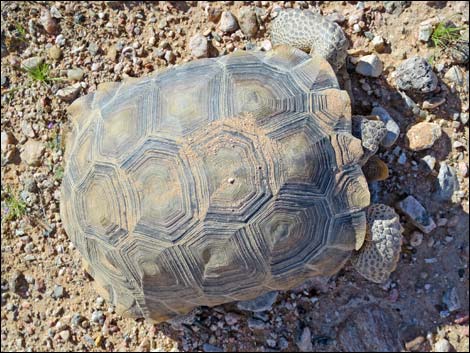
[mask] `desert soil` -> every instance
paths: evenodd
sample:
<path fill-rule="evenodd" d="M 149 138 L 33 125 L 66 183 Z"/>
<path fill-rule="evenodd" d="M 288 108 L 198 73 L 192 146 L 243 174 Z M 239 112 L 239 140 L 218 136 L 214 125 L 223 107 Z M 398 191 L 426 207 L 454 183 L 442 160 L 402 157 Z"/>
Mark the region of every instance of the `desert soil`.
<path fill-rule="evenodd" d="M 431 40 L 424 42 L 417 39 L 424 22 L 437 23 L 451 21 L 458 27 L 468 27 L 468 3 L 452 1 L 317 2 L 309 1 L 138 2 L 2 1 L 1 6 L 1 120 L 2 142 L 1 177 L 2 182 L 1 293 L 1 351 L 368 351 L 400 350 L 415 351 L 469 351 L 469 300 L 468 101 L 468 65 L 455 62 L 448 50 L 435 48 Z M 400 213 L 404 231 L 403 252 L 397 268 L 387 283 L 380 285 L 367 282 L 348 266 L 331 278 L 317 278 L 297 289 L 279 293 L 272 309 L 261 313 L 242 311 L 232 304 L 211 308 L 202 308 L 194 323 L 178 331 L 165 324 L 157 324 L 122 317 L 93 288 L 93 278 L 83 270 L 80 255 L 64 232 L 59 213 L 61 180 L 63 173 L 64 134 L 71 119 L 66 110 L 71 101 L 96 89 L 99 83 L 144 76 L 168 66 L 179 65 L 195 59 L 189 47 L 190 38 L 199 33 L 210 41 L 210 57 L 221 56 L 237 50 L 270 50 L 269 31 L 276 12 L 285 7 L 306 8 L 333 16 L 343 29 L 350 42 L 347 70 L 349 74 L 355 114 L 369 114 L 375 105 L 383 106 L 400 126 L 400 134 L 393 147 L 380 149 L 379 155 L 390 168 L 390 178 L 371 185 L 374 200 L 396 207 L 396 203 L 411 195 L 421 203 L 438 225 L 429 235 L 419 231 L 405 214 Z M 423 96 L 411 97 L 416 105 L 406 102 L 397 89 L 393 74 L 400 62 L 417 54 L 428 60 L 439 80 L 437 89 Z M 225 34 L 220 28 L 217 10 L 229 11 L 238 18 L 242 7 L 254 8 L 258 17 L 257 34 L 250 39 L 240 30 Z M 442 136 L 428 148 L 417 152 L 409 148 L 406 133 L 411 127 L 422 121 L 438 124 Z M 442 202 L 435 197 L 440 161 L 455 169 L 458 185 L 451 200 Z M 379 78 L 363 76 L 354 71 L 356 60 L 367 54 L 376 54 L 384 64 Z M 20 68 L 30 63 L 40 58 L 51 68 L 42 81 Z M 450 82 L 448 73 L 452 69 L 460 70 L 464 83 Z M 423 107 L 424 101 L 436 97 L 445 100 L 438 108 Z M 379 35 L 385 40 L 385 47 L 378 49 L 371 42 Z M 436 166 L 429 169 L 423 158 L 434 158 Z"/>

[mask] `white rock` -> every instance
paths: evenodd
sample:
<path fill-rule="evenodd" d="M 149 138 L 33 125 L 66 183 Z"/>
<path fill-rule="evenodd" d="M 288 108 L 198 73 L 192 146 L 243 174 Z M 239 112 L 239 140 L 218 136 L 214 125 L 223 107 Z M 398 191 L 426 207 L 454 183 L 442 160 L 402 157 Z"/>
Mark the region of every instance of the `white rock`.
<path fill-rule="evenodd" d="M 219 28 L 224 32 L 230 33 L 236 31 L 238 28 L 238 24 L 236 19 L 234 15 L 229 11 L 224 11 L 221 16 L 221 18 L 219 24 Z"/>
<path fill-rule="evenodd" d="M 82 87 L 79 82 L 75 84 L 64 88 L 57 91 L 56 96 L 59 98 L 64 101 L 69 102 L 73 101 L 77 97 L 80 92 Z"/>
<path fill-rule="evenodd" d="M 364 76 L 373 77 L 379 77 L 383 70 L 383 64 L 378 56 L 374 54 L 370 54 L 372 55 L 367 55 L 360 58 L 356 66 L 356 72 Z"/>
<path fill-rule="evenodd" d="M 200 34 L 197 34 L 191 38 L 189 42 L 189 49 L 191 50 L 191 54 L 196 58 L 204 58 L 208 57 L 208 42 L 206 37 Z"/>

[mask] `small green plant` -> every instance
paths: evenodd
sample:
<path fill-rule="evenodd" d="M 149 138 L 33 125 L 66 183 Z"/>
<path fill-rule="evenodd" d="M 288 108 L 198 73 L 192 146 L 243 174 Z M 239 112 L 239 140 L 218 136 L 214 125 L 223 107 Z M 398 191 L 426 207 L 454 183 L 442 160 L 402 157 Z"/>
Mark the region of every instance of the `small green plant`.
<path fill-rule="evenodd" d="M 450 25 L 447 25 L 442 22 L 440 22 L 434 30 L 432 34 L 431 39 L 435 47 L 446 48 L 460 39 L 460 31 L 464 28 L 460 27 L 454 27 Z"/>
<path fill-rule="evenodd" d="M 53 131 L 52 134 L 51 139 L 47 142 L 46 146 L 50 149 L 55 152 L 57 152 L 62 149 L 61 143 L 61 139 L 59 133 L 58 135 L 56 131 Z"/>
<path fill-rule="evenodd" d="M 23 42 L 26 43 L 28 42 L 26 36 L 26 30 L 21 23 L 16 23 L 15 26 L 16 31 L 18 34 L 18 39 Z"/>
<path fill-rule="evenodd" d="M 5 211 L 5 215 L 2 219 L 2 221 L 9 221 L 19 219 L 26 214 L 26 204 L 21 198 L 18 193 L 13 192 L 8 185 L 6 192 L 7 192 L 7 196 L 5 199 L 5 203 L 6 207 Z"/>
<path fill-rule="evenodd" d="M 46 84 L 52 83 L 51 82 L 55 79 L 50 76 L 50 68 L 49 64 L 45 63 L 41 63 L 40 65 L 30 68 L 26 69 L 27 74 L 34 80 Z"/>
<path fill-rule="evenodd" d="M 58 181 L 61 181 L 63 179 L 64 173 L 64 169 L 62 165 L 61 165 L 57 167 L 54 174 L 54 178 Z"/>

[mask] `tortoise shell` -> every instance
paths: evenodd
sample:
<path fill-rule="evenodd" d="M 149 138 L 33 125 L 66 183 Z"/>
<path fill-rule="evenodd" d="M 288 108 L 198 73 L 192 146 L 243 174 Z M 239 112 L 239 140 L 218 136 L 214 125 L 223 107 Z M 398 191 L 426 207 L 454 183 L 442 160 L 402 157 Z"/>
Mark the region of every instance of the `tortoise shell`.
<path fill-rule="evenodd" d="M 65 230 L 84 258 L 90 273 L 120 312 L 161 321 L 183 314 L 200 305 L 211 306 L 231 301 L 251 299 L 268 291 L 293 288 L 312 276 L 333 274 L 341 268 L 354 250 L 362 244 L 366 230 L 365 208 L 370 204 L 369 189 L 358 162 L 363 153 L 360 141 L 351 135 L 350 101 L 346 92 L 340 90 L 332 68 L 325 60 L 286 46 L 278 46 L 270 52 L 237 52 L 218 58 L 199 60 L 163 71 L 153 76 L 116 83 L 101 84 L 96 91 L 78 99 L 68 108 L 74 123 L 65 154 L 66 166 L 62 187 L 61 214 Z"/>

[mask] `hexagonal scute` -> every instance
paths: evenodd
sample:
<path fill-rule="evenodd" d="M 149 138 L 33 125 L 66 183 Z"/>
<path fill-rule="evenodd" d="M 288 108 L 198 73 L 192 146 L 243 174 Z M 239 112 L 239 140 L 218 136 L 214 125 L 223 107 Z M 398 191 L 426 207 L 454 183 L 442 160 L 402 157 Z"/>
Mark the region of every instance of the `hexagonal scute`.
<path fill-rule="evenodd" d="M 299 101 L 296 105 L 296 98 L 301 97 L 303 92 L 287 72 L 276 67 L 264 64 L 256 55 L 249 53 L 238 53 L 240 54 L 224 57 L 218 61 L 225 66 L 226 72 L 224 79 L 223 89 L 220 94 L 222 105 L 221 115 L 225 117 L 237 116 L 242 113 L 250 113 L 254 115 L 255 119 L 263 119 L 288 111 L 299 111 Z"/>
<path fill-rule="evenodd" d="M 95 146 L 94 146 L 96 131 L 96 123 L 90 123 L 76 139 L 75 143 L 70 146 L 65 147 L 68 148 L 72 148 L 69 161 L 66 165 L 66 173 L 74 183 L 79 183 L 90 170 L 93 164 L 95 152 L 94 151 Z"/>
<path fill-rule="evenodd" d="M 215 62 L 211 60 L 200 60 L 191 63 L 183 67 L 179 67 L 156 77 L 155 84 L 158 85 L 159 99 L 158 110 L 154 120 L 154 125 L 152 130 L 161 134 L 170 134 L 174 138 L 187 135 L 206 124 L 219 118 L 219 114 L 220 102 L 218 98 L 221 87 L 222 68 Z"/>
<path fill-rule="evenodd" d="M 137 192 L 139 200 L 139 209 L 134 232 L 156 239 L 168 241 L 170 244 L 178 240 L 180 236 L 196 223 L 199 209 L 195 198 L 194 181 L 189 168 L 183 160 L 178 156 L 178 146 L 170 141 L 157 138 L 149 138 L 140 145 L 121 166 L 127 172 Z"/>
<path fill-rule="evenodd" d="M 326 201 L 318 199 L 312 207 L 305 207 L 300 203 L 280 199 L 272 201 L 257 214 L 251 221 L 247 229 L 249 239 L 253 235 L 263 252 L 263 257 L 270 260 L 269 264 L 273 278 L 301 270 L 308 259 L 320 252 L 327 242 L 331 213 Z"/>
<path fill-rule="evenodd" d="M 110 159 L 114 160 L 124 158 L 129 151 L 143 138 L 147 131 L 148 126 L 155 115 L 158 104 L 157 86 L 149 80 L 134 86 L 129 85 L 125 86 L 116 93 L 110 102 L 101 107 L 96 135 L 101 159 L 107 161 Z"/>
<path fill-rule="evenodd" d="M 259 148 L 248 134 L 236 129 L 222 125 L 217 125 L 200 136 L 194 138 L 188 147 L 187 158 L 192 169 L 198 194 L 198 198 L 203 220 L 216 220 L 223 219 L 229 222 L 236 222 L 245 221 L 263 205 L 271 196 L 271 191 L 269 186 L 266 160 Z"/>
<path fill-rule="evenodd" d="M 77 187 L 74 198 L 76 212 L 80 227 L 86 236 L 100 239 L 109 244 L 115 244 L 126 236 L 129 231 L 129 226 L 127 215 L 132 213 L 136 208 L 135 195 L 131 186 L 122 175 L 118 175 L 116 168 L 108 164 L 95 164 L 94 166 L 84 179 Z"/>

